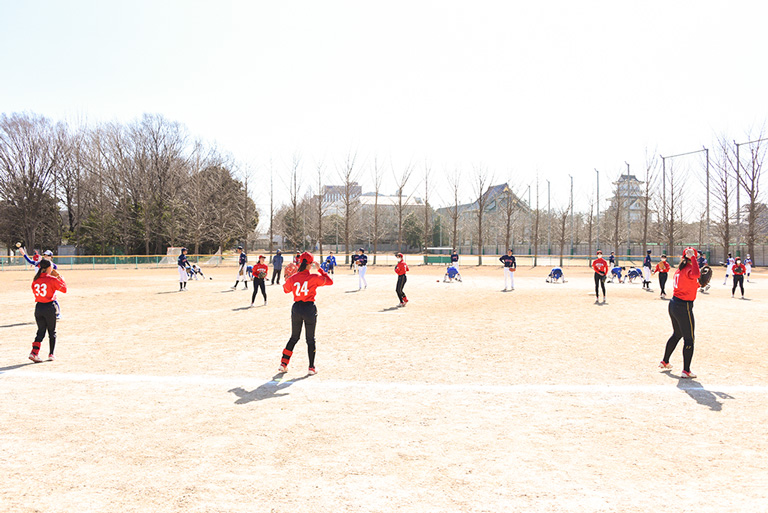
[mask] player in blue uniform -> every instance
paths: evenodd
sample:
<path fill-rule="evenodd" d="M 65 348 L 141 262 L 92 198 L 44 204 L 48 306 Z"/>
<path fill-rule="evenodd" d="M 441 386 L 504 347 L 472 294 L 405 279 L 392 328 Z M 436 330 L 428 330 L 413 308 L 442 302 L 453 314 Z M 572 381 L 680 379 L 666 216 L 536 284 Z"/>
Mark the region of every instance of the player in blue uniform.
<path fill-rule="evenodd" d="M 459 257 L 459 256 L 456 250 L 454 249 L 452 253 L 450 258 L 451 264 L 457 271 L 458 273 L 459 267 L 459 263 L 458 265 Z"/>
<path fill-rule="evenodd" d="M 365 277 L 367 266 L 368 257 L 364 253 L 364 248 L 358 249 L 357 262 L 359 281 L 359 290 L 363 289 L 363 288 L 367 289 L 367 282 Z"/>
<path fill-rule="evenodd" d="M 332 251 L 329 251 L 329 255 L 327 257 L 325 261 L 327 268 L 327 272 L 330 274 L 334 274 L 334 269 L 337 265 L 336 259 Z"/>
<path fill-rule="evenodd" d="M 651 259 L 651 250 L 647 250 L 647 253 L 644 259 L 642 268 L 643 284 L 643 288 L 650 291 L 651 275 L 652 266 Z"/>
<path fill-rule="evenodd" d="M 546 280 L 544 281 L 551 283 L 558 283 L 562 279 L 563 282 L 565 282 L 564 278 L 564 274 L 562 268 L 558 267 L 554 267 L 550 272 Z"/>
<path fill-rule="evenodd" d="M 451 283 L 455 280 L 461 282 L 462 282 L 461 276 L 457 267 L 453 265 L 447 267 L 443 282 Z"/>
<path fill-rule="evenodd" d="M 244 284 L 244 289 L 248 289 L 247 285 L 248 281 L 247 274 L 247 256 L 242 246 L 238 246 L 236 251 L 239 255 L 239 265 L 235 284 L 231 288 L 236 291 L 238 283 L 242 280 Z"/>
<path fill-rule="evenodd" d="M 509 290 L 514 291 L 514 273 L 516 269 L 516 260 L 512 253 L 513 253 L 512 249 L 508 249 L 507 255 L 502 256 L 499 260 L 503 263 L 504 269 L 505 280 L 504 281 L 505 288 L 504 289 L 505 293 L 508 290 L 507 285 L 508 280 L 510 284 Z"/>
<path fill-rule="evenodd" d="M 187 257 L 187 248 L 183 247 L 177 261 L 180 283 L 180 287 L 179 291 L 185 291 L 187 282 L 189 278 L 188 268 L 191 267 Z"/>
<path fill-rule="evenodd" d="M 612 251 L 609 256 L 608 262 L 611 267 L 614 267 L 616 263 L 616 260 L 614 252 Z"/>
<path fill-rule="evenodd" d="M 610 282 L 613 283 L 615 277 L 616 278 L 618 279 L 619 283 L 623 283 L 624 281 L 623 276 L 622 278 L 622 273 L 625 269 L 625 267 L 623 267 L 615 266 L 611 268 L 611 273 Z"/>

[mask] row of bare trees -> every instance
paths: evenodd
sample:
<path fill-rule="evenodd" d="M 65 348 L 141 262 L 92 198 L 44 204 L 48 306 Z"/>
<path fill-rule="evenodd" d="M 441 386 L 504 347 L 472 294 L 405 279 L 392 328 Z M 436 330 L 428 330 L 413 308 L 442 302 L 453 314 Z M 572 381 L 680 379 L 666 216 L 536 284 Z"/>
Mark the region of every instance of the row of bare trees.
<path fill-rule="evenodd" d="M 248 172 L 242 180 L 236 177 L 237 165 L 231 157 L 191 137 L 182 125 L 158 115 L 146 115 L 130 123 L 105 123 L 92 126 L 72 126 L 30 113 L 0 114 L 0 240 L 10 247 L 14 241 L 23 241 L 29 248 L 54 247 L 63 242 L 75 245 L 84 253 L 105 253 L 150 254 L 165 253 L 167 246 L 190 245 L 195 252 L 211 252 L 236 240 L 246 239 L 256 228 L 258 217 L 255 205 L 248 193 Z"/>

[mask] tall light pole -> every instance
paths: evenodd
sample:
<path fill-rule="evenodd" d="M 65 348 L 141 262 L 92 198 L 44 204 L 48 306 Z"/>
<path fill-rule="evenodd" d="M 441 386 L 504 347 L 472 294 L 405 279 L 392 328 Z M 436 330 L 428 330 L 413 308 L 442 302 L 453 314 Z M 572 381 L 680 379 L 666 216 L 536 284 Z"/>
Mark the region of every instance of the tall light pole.
<path fill-rule="evenodd" d="M 530 224 L 530 218 L 529 221 L 529 256 L 531 252 L 531 244 L 533 233 L 533 228 Z M 531 202 L 531 187 L 529 183 L 528 188 L 528 205 L 529 213 L 532 213 Z"/>
<path fill-rule="evenodd" d="M 768 140 L 768 138 L 761 138 L 759 139 L 741 143 L 737 143 L 734 141 L 736 148 L 736 183 L 737 221 L 737 255 L 740 255 L 741 229 L 740 226 L 740 191 L 741 187 L 740 174 L 740 166 L 739 149 L 740 145 L 748 145 Z M 753 159 L 753 167 L 754 165 L 754 157 Z"/>
<path fill-rule="evenodd" d="M 599 204 L 600 206 L 599 182 L 599 170 L 595 169 L 597 175 L 596 184 L 597 188 L 596 211 L 597 209 L 596 216 L 597 233 L 596 240 L 596 249 L 600 249 L 600 209 Z"/>
<path fill-rule="evenodd" d="M 734 139 L 734 143 L 736 147 L 736 208 L 736 246 L 737 255 L 739 254 L 741 238 L 740 219 L 740 157 L 739 151 L 740 143 L 736 143 Z"/>
<path fill-rule="evenodd" d="M 548 189 L 548 255 L 551 255 L 551 206 L 550 199 L 551 199 L 550 192 L 550 181 L 551 180 L 547 179 Z"/>
<path fill-rule="evenodd" d="M 706 192 L 707 196 L 706 201 L 707 233 L 707 252 L 710 248 L 710 191 L 709 168 L 709 150 L 705 147 L 702 148 L 704 149 L 667 156 L 666 157 L 659 155 L 662 160 L 663 178 L 662 192 L 663 190 L 663 201 L 662 212 L 666 223 L 666 159 L 671 159 L 677 157 L 686 156 L 703 152 L 705 152 L 706 160 Z M 672 230 L 673 220 L 670 218 L 669 225 L 670 232 Z M 672 248 L 668 248 L 668 252 L 672 251 Z"/>
<path fill-rule="evenodd" d="M 570 179 L 570 202 L 571 230 L 570 253 L 573 257 L 574 233 L 574 228 L 573 205 L 573 179 L 572 175 L 569 175 Z"/>
<path fill-rule="evenodd" d="M 710 182 L 709 159 L 709 151 L 705 146 L 703 148 L 706 154 L 706 239 L 707 255 L 707 259 L 709 259 L 710 253 Z"/>
<path fill-rule="evenodd" d="M 630 184 L 630 165 L 625 161 L 627 168 L 627 177 L 625 187 L 626 187 L 627 209 L 626 207 L 627 213 L 627 256 L 631 253 L 630 237 L 631 219 L 631 215 Z"/>

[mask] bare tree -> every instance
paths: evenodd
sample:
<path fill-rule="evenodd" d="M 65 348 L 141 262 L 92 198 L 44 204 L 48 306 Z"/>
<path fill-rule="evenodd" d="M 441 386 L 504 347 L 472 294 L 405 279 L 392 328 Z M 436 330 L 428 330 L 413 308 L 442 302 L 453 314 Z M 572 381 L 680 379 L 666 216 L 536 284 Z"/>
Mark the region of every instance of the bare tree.
<path fill-rule="evenodd" d="M 285 232 L 289 239 L 295 250 L 300 250 L 302 237 L 301 230 L 301 223 L 299 209 L 301 184 L 300 186 L 299 171 L 302 162 L 298 154 L 294 154 L 288 178 L 289 208 L 284 220 L 285 226 Z"/>
<path fill-rule="evenodd" d="M 452 223 L 452 241 L 451 245 L 458 251 L 460 243 L 458 240 L 458 221 L 460 216 L 459 207 L 460 174 L 457 168 L 449 178 L 449 182 L 451 187 L 453 200 L 452 205 L 448 207 L 448 213 Z"/>
<path fill-rule="evenodd" d="M 424 182 L 425 191 L 424 198 L 424 254 L 427 254 L 427 248 L 430 244 L 429 240 L 430 228 L 431 208 L 429 204 L 430 191 L 429 180 L 431 172 L 431 167 L 425 163 Z"/>
<path fill-rule="evenodd" d="M 339 175 L 342 182 L 342 202 L 344 209 L 344 238 L 346 258 L 344 263 L 349 263 L 350 235 L 353 228 L 352 224 L 355 220 L 355 216 L 359 207 L 359 186 L 357 182 L 358 169 L 356 167 L 357 153 L 350 153 L 347 156 L 343 165 L 339 170 Z"/>
<path fill-rule="evenodd" d="M 320 160 L 316 165 L 317 179 L 317 185 L 318 189 L 317 196 L 317 230 L 318 246 L 320 258 L 322 261 L 323 249 L 323 217 L 325 216 L 328 206 L 323 189 L 323 177 L 325 173 L 325 164 Z"/>
<path fill-rule="evenodd" d="M 746 239 L 749 255 L 755 255 L 755 242 L 758 235 L 758 218 L 760 198 L 760 184 L 763 174 L 763 165 L 766 153 L 765 147 L 761 145 L 765 133 L 761 132 L 754 143 L 750 145 L 750 157 L 749 166 L 744 166 L 741 162 L 737 163 L 741 169 L 737 174 L 739 185 L 747 193 L 748 203 L 745 208 L 747 215 L 747 228 Z M 737 211 L 737 216 L 741 217 L 742 213 Z"/>
<path fill-rule="evenodd" d="M 6 204 L 5 215 L 11 215 L 19 233 L 30 248 L 34 247 L 37 236 L 47 227 L 57 230 L 61 223 L 59 216 L 53 189 L 55 179 L 54 172 L 64 158 L 66 150 L 64 129 L 63 125 L 56 125 L 46 118 L 34 115 L 13 113 L 9 117 L 5 114 L 0 115 L 0 198 Z"/>
<path fill-rule="evenodd" d="M 413 166 L 409 163 L 403 170 L 400 175 L 395 175 L 398 201 L 397 208 L 397 237 L 398 251 L 402 252 L 403 236 L 403 225 L 404 211 L 412 195 L 404 196 L 404 192 L 413 172 Z"/>
<path fill-rule="evenodd" d="M 559 265 L 563 267 L 563 258 L 564 248 L 567 241 L 567 222 L 570 215 L 571 204 L 570 199 L 567 207 L 562 209 L 558 213 L 558 227 L 557 238 L 560 246 L 559 257 Z"/>
<path fill-rule="evenodd" d="M 534 250 L 534 267 L 538 266 L 537 265 L 538 251 L 538 247 L 540 239 L 540 216 L 539 193 L 539 177 L 537 173 L 536 180 L 536 208 L 534 218 L 534 232 L 533 236 Z"/>
<path fill-rule="evenodd" d="M 488 185 L 490 179 L 487 170 L 479 167 L 475 169 L 476 176 L 474 184 L 477 209 L 478 234 L 479 254 L 479 265 L 482 265 L 483 246 L 484 242 L 483 222 L 485 210 L 488 202 L 488 197 L 487 193 Z"/>
<path fill-rule="evenodd" d="M 592 248 L 593 234 L 593 229 L 595 225 L 595 199 L 592 195 L 589 200 L 589 205 L 588 211 L 586 217 L 587 233 L 588 249 L 588 256 L 593 254 Z"/>
<path fill-rule="evenodd" d="M 505 239 L 505 249 L 512 247 L 514 241 L 512 240 L 513 230 L 514 215 L 519 207 L 516 196 L 508 184 L 503 193 L 503 202 L 500 209 L 504 219 Z"/>
<path fill-rule="evenodd" d="M 648 236 L 650 217 L 650 207 L 652 200 L 651 196 L 655 186 L 654 184 L 658 167 L 658 160 L 655 153 L 650 155 L 646 152 L 645 184 L 643 200 L 643 221 L 642 254 L 645 255 L 647 250 Z"/>
<path fill-rule="evenodd" d="M 373 245 L 373 264 L 376 265 L 376 258 L 378 247 L 378 242 L 381 235 L 380 231 L 379 208 L 379 198 L 383 175 L 382 169 L 378 163 L 378 159 L 374 156 L 373 167 L 373 174 L 374 194 L 373 229 L 372 233 Z"/>

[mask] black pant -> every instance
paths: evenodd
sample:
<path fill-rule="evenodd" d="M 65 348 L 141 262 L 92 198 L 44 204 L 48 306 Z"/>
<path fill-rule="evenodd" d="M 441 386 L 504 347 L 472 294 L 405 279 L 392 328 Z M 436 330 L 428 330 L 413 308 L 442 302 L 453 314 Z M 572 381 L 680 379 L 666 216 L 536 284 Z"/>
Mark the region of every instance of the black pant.
<path fill-rule="evenodd" d="M 668 363 L 672 353 L 675 349 L 680 339 L 682 337 L 684 341 L 683 356 L 684 364 L 683 369 L 690 373 L 690 366 L 694 350 L 694 334 L 695 322 L 692 310 L 693 308 L 693 301 L 684 301 L 674 296 L 669 303 L 668 311 L 672 322 L 673 330 L 672 336 L 668 339 L 664 355 L 663 361 Z"/>
<path fill-rule="evenodd" d="M 397 280 L 396 291 L 399 301 L 402 303 L 406 297 L 403 290 L 407 280 L 407 278 L 405 274 L 399 275 Z"/>
<path fill-rule="evenodd" d="M 280 282 L 280 278 L 282 270 L 282 268 L 278 269 L 273 269 L 273 274 L 271 280 L 271 284 L 275 284 L 275 280 L 277 277 L 277 281 L 278 285 Z"/>
<path fill-rule="evenodd" d="M 53 354 L 56 342 L 56 309 L 54 303 L 43 303 L 37 302 L 35 310 L 35 318 L 38 328 L 36 336 L 33 345 L 33 353 L 38 354 L 43 339 L 47 331 L 49 339 L 49 354 Z"/>
<path fill-rule="evenodd" d="M 306 340 L 308 348 L 309 367 L 314 367 L 314 362 L 316 349 L 315 338 L 315 333 L 317 317 L 317 309 L 314 302 L 309 302 L 295 301 L 291 311 L 292 333 L 290 338 L 283 352 L 282 363 L 287 366 L 294 348 L 300 337 L 302 329 L 302 325 L 306 327 Z"/>
<path fill-rule="evenodd" d="M 734 294 L 737 287 L 738 285 L 740 288 L 742 297 L 744 294 L 744 288 L 743 284 L 744 280 L 744 275 L 738 275 L 734 274 L 733 277 L 733 282 L 732 295 Z"/>
<path fill-rule="evenodd" d="M 255 300 L 259 289 L 261 289 L 265 302 L 267 301 L 267 298 L 265 286 L 265 279 L 254 278 L 253 282 L 254 288 L 252 296 L 252 304 Z"/>
<path fill-rule="evenodd" d="M 661 294 L 667 295 L 665 293 L 665 285 L 668 277 L 668 273 L 663 272 L 659 272 L 659 283 L 661 291 Z"/>
<path fill-rule="evenodd" d="M 606 276 L 596 272 L 594 273 L 595 289 L 595 293 L 597 297 L 598 295 L 598 287 L 602 285 L 602 293 L 604 298 L 605 296 L 605 284 Z"/>

